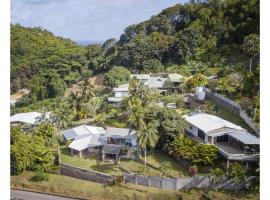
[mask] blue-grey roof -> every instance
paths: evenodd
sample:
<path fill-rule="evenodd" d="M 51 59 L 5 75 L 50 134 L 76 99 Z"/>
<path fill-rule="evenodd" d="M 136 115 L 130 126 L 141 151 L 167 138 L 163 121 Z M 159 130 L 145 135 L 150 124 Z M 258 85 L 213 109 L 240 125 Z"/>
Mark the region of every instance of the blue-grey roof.
<path fill-rule="evenodd" d="M 244 144 L 245 144 L 249 145 L 247 144 L 253 145 L 251 144 L 258 145 L 260 144 L 260 142 L 259 138 L 249 133 L 245 132 L 228 132 L 230 133 L 225 133 L 236 139 Z"/>

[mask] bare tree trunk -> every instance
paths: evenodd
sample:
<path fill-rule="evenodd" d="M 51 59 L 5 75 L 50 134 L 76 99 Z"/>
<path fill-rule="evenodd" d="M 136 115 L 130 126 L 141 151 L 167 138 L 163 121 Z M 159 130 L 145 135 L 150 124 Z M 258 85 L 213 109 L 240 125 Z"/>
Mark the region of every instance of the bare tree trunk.
<path fill-rule="evenodd" d="M 251 56 L 250 61 L 249 71 L 252 72 L 252 58 Z"/>

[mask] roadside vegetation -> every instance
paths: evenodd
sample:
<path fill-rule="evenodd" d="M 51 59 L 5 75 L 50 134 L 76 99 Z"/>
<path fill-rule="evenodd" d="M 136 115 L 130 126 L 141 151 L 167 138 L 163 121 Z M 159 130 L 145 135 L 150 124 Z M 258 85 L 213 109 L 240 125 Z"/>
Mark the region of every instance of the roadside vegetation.
<path fill-rule="evenodd" d="M 186 200 L 203 199 L 218 200 L 216 199 L 225 200 L 244 200 L 257 199 L 259 198 L 258 194 L 248 194 L 243 191 L 236 193 L 225 191 L 199 190 L 182 191 L 164 190 L 153 188 L 132 185 L 128 184 L 124 184 L 116 185 L 111 187 L 105 186 L 101 184 L 96 183 L 77 179 L 65 176 L 58 175 L 52 174 L 48 174 L 49 180 L 40 182 L 31 182 L 29 179 L 33 176 L 32 172 L 25 171 L 20 176 L 11 176 L 11 188 L 23 189 L 28 190 L 62 195 L 77 198 L 91 199 L 104 200 L 111 200 L 115 199 L 124 200 L 130 199 L 137 200 L 145 199 L 150 200 L 159 200 L 168 199 L 166 200 L 182 199 Z"/>

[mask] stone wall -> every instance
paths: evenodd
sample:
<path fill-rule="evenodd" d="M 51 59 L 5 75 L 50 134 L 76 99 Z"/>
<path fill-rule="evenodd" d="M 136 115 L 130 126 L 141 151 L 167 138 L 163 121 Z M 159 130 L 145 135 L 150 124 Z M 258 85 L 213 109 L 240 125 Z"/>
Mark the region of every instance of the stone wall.
<path fill-rule="evenodd" d="M 224 96 L 214 92 L 207 88 L 205 88 L 206 95 L 206 99 L 207 98 L 216 104 L 216 105 L 221 107 L 224 108 L 230 112 L 235 114 L 244 120 L 249 127 L 258 135 L 259 135 L 259 130 L 254 122 L 252 118 L 251 118 L 244 112 L 239 104 L 225 97 Z"/>
<path fill-rule="evenodd" d="M 92 170 L 88 170 L 76 167 L 71 165 L 60 163 L 60 174 L 80 179 L 95 182 L 102 183 L 104 184 L 109 183 L 115 179 L 115 177 L 110 175 L 97 172 Z"/>
<path fill-rule="evenodd" d="M 175 178 L 177 179 L 162 177 L 143 176 L 141 175 L 133 175 L 124 173 L 124 181 L 125 183 L 129 183 L 137 185 L 141 185 L 150 187 L 154 187 L 163 189 L 176 190 L 184 190 L 194 188 L 214 188 L 230 190 L 240 189 L 249 187 L 249 185 L 258 177 L 248 177 L 245 181 L 245 183 L 238 185 L 234 184 L 231 180 L 225 178 L 222 182 L 217 185 L 213 185 L 210 180 L 210 176 L 198 176 L 187 178 Z"/>

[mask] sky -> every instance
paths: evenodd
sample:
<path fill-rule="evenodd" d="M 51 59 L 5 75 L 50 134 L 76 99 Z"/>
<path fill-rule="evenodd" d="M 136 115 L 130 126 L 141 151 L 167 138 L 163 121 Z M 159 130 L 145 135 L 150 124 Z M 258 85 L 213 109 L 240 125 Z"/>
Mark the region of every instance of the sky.
<path fill-rule="evenodd" d="M 127 26 L 141 22 L 148 19 L 152 16 L 158 14 L 161 10 L 179 3 L 182 3 L 186 0 L 11 0 L 11 23 L 18 23 L 24 26 L 31 27 L 35 27 L 39 26 L 53 32 L 55 35 L 60 36 L 74 40 L 81 40 L 104 41 L 110 38 L 119 38 Z"/>

